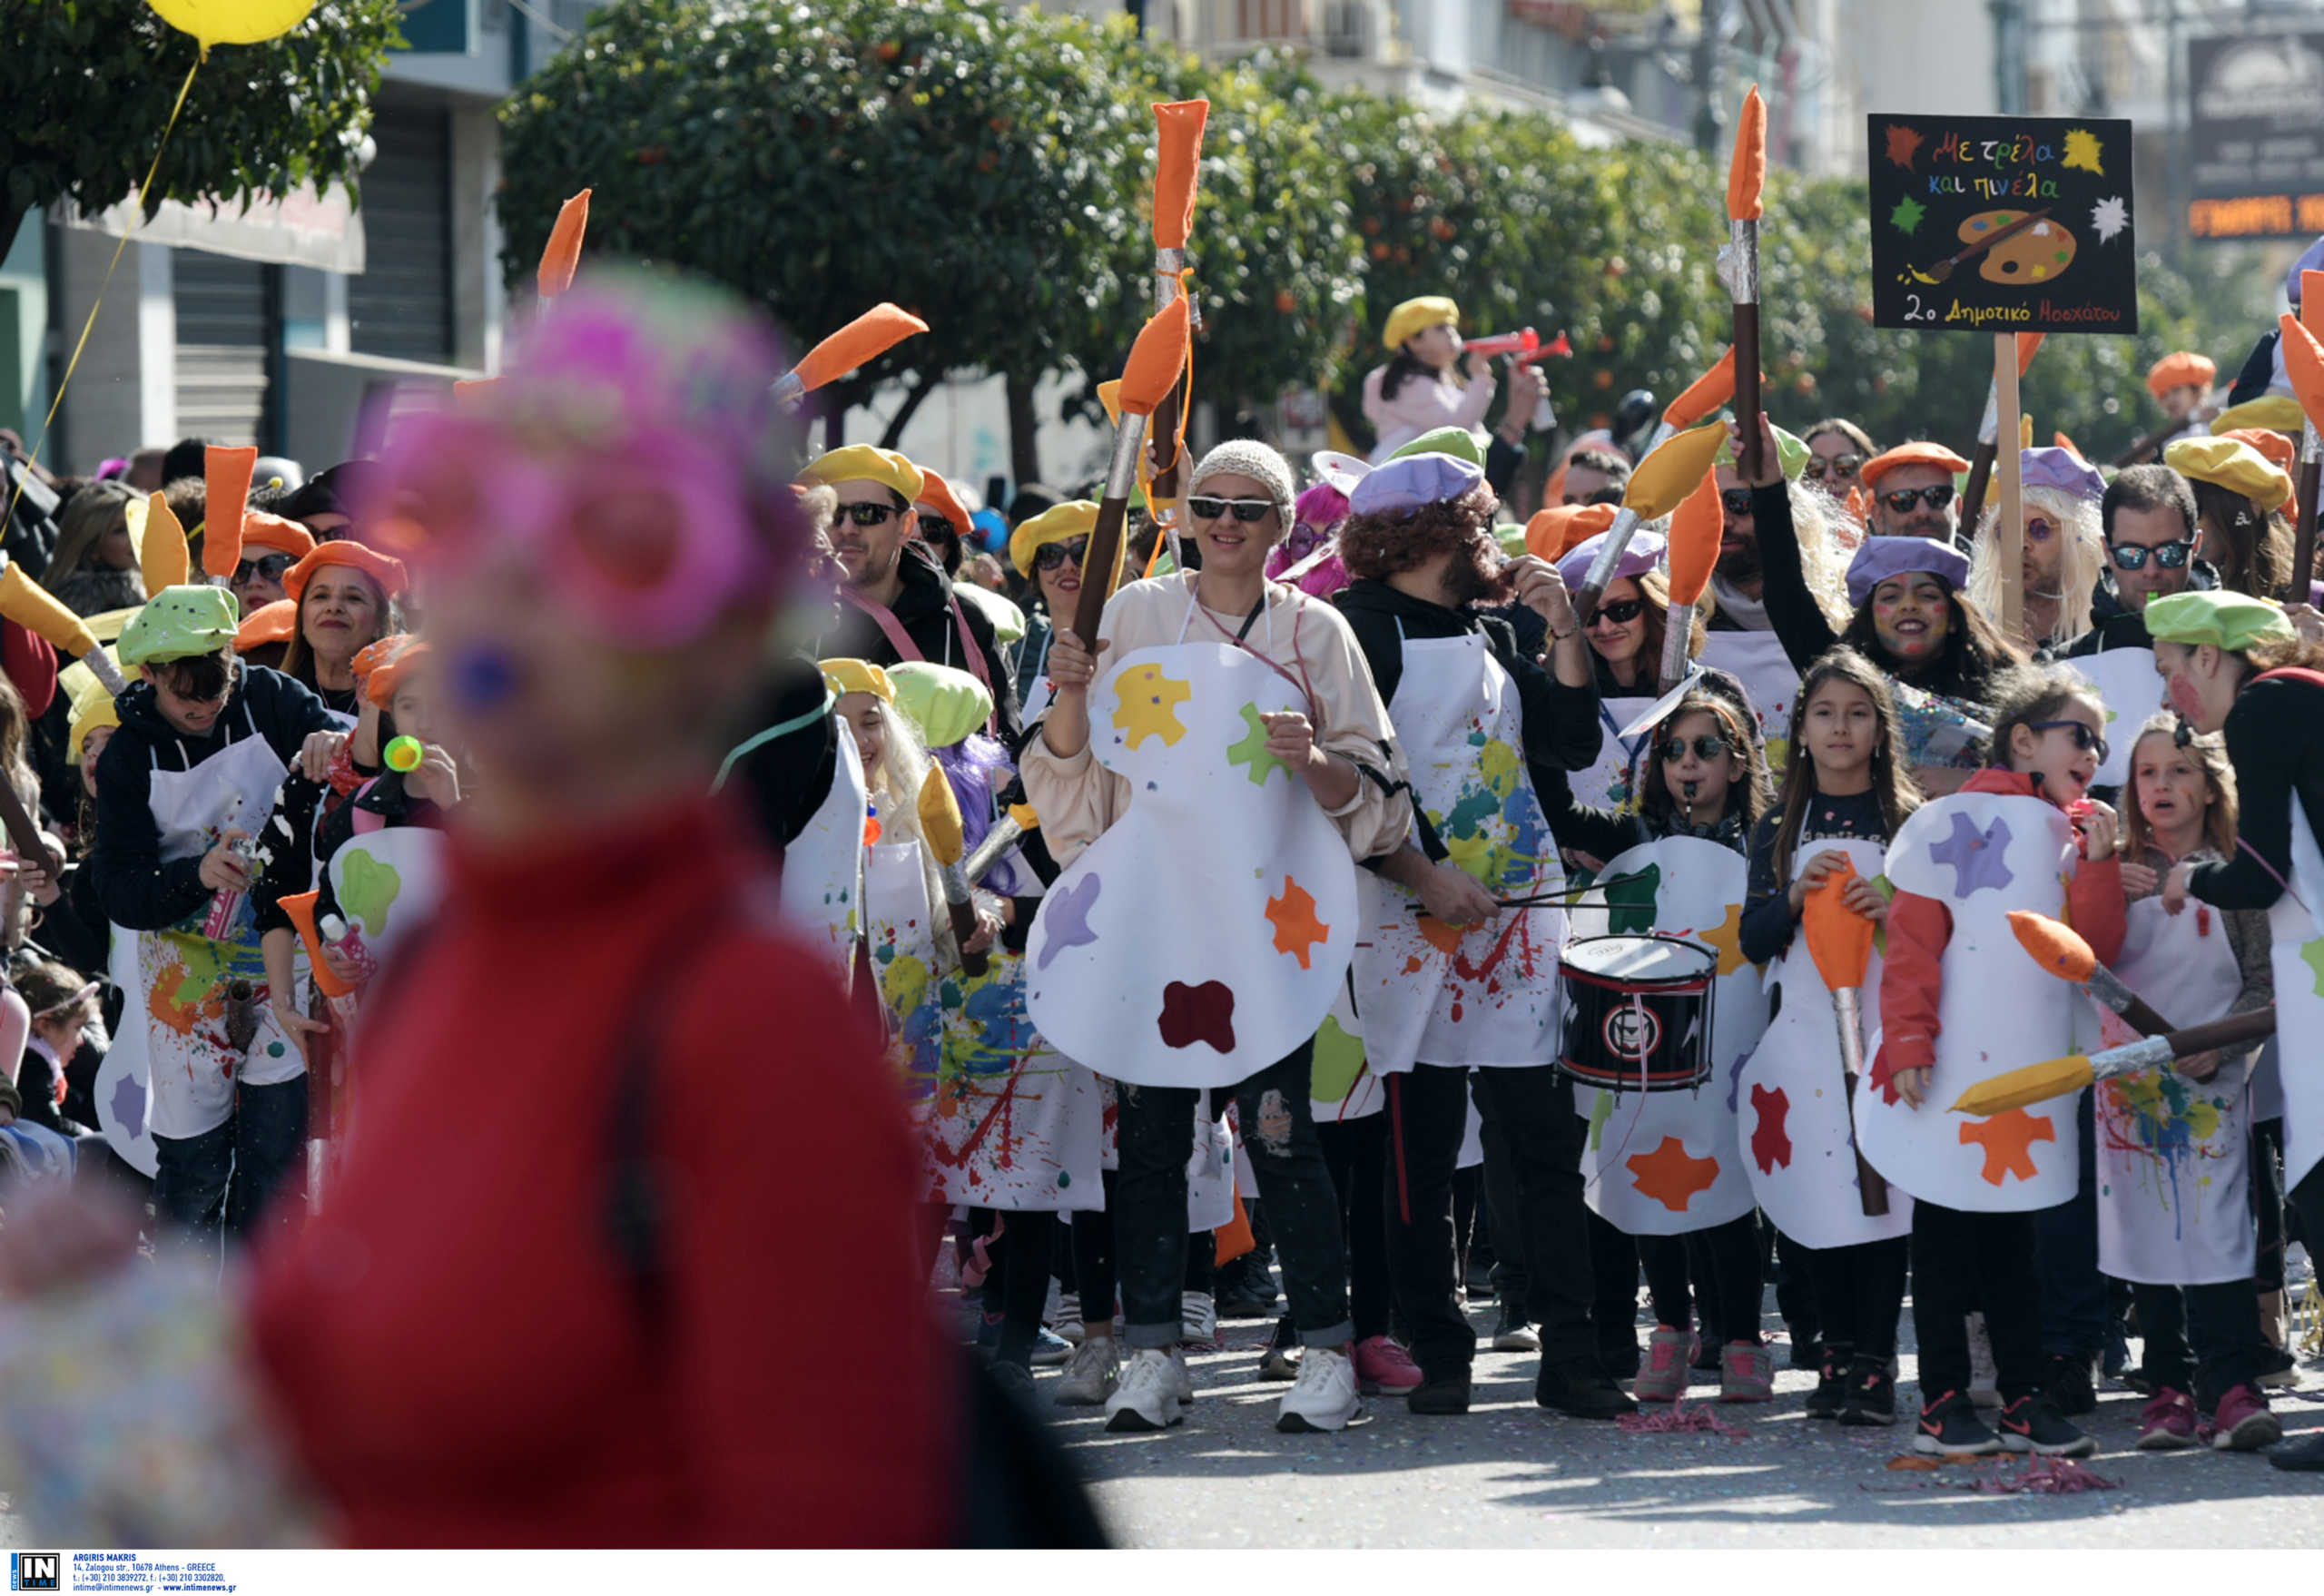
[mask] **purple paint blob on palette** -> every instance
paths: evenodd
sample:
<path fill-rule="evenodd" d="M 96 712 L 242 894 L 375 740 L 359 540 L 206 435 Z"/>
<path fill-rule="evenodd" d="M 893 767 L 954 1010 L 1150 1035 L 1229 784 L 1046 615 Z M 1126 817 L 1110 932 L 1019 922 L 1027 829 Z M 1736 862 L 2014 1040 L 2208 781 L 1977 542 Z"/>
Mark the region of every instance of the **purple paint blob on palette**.
<path fill-rule="evenodd" d="M 1996 816 L 1989 827 L 1980 830 L 1967 814 L 1956 812 L 1952 817 L 1952 832 L 1944 842 L 1930 845 L 1930 857 L 1935 863 L 1954 869 L 1956 876 L 1956 899 L 1966 899 L 1980 890 L 2006 888 L 2014 878 L 2004 859 L 2012 837 L 2005 818 Z"/>
<path fill-rule="evenodd" d="M 1232 1053 L 1235 1044 L 1233 1020 L 1235 1002 L 1233 991 L 1224 982 L 1209 981 L 1194 986 L 1174 980 L 1166 985 L 1157 1022 L 1163 1041 L 1173 1049 L 1185 1049 L 1198 1041 L 1206 1043 L 1222 1054 Z"/>
<path fill-rule="evenodd" d="M 1084 876 L 1080 882 L 1051 896 L 1042 919 L 1048 933 L 1038 961 L 1038 969 L 1045 970 L 1059 953 L 1070 948 L 1094 944 L 1098 939 L 1087 921 L 1101 891 L 1101 880 L 1094 872 Z"/>

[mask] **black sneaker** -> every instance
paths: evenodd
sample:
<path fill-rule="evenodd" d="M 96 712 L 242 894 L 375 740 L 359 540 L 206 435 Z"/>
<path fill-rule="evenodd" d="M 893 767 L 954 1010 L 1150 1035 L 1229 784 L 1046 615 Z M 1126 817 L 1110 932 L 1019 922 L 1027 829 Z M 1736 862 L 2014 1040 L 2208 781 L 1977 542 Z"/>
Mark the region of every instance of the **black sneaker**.
<path fill-rule="evenodd" d="M 1268 1271 L 1249 1262 L 1256 1255 L 1245 1255 L 1219 1273 L 1215 1310 L 1221 1320 L 1247 1320 L 1275 1317 L 1279 1296 Z"/>
<path fill-rule="evenodd" d="M 1840 1416 L 1846 1402 L 1848 1361 L 1846 1349 L 1826 1348 L 1820 1364 L 1818 1384 L 1805 1403 L 1805 1415 L 1811 1420 L 1834 1420 Z"/>
<path fill-rule="evenodd" d="M 1642 1355 L 1633 1331 L 1628 1340 L 1612 1340 L 1600 1345 L 1598 1355 L 1599 1367 L 1608 1378 L 1619 1381 L 1635 1379 L 1642 1364 Z"/>
<path fill-rule="evenodd" d="M 1790 1337 L 1787 1366 L 1793 1371 L 1820 1371 L 1825 1362 L 1825 1352 L 1818 1337 L 1812 1335 L 1802 1336 L 1796 1334 Z"/>
<path fill-rule="evenodd" d="M 1460 1415 L 1468 1413 L 1472 1395 L 1472 1382 L 1465 1376 L 1439 1378 L 1431 1377 L 1407 1394 L 1407 1403 L 1410 1413 L 1425 1415 Z"/>
<path fill-rule="evenodd" d="M 1530 1325 L 1521 1305 L 1504 1297 L 1499 1305 L 1496 1324 L 1492 1341 L 1492 1350 L 1507 1352 L 1538 1352 L 1541 1348 L 1539 1336 Z"/>
<path fill-rule="evenodd" d="M 2052 1357 L 2043 1393 L 2061 1416 L 2069 1417 L 2088 1414 L 2096 1412 L 2097 1403 L 2092 1358 L 2085 1355 L 2056 1355 Z"/>
<path fill-rule="evenodd" d="M 2285 1348 L 2270 1346 L 2263 1352 L 2259 1361 L 2258 1384 L 2264 1387 L 2291 1387 L 2299 1384 L 2297 1359 Z"/>
<path fill-rule="evenodd" d="M 1837 1418 L 1846 1426 L 1888 1426 L 1897 1419 L 1895 1381 L 1885 1359 L 1852 1359 L 1846 1378 L 1846 1403 Z"/>
<path fill-rule="evenodd" d="M 2043 1394 L 2023 1396 L 2004 1407 L 1999 1425 L 2002 1445 L 2010 1452 L 2050 1456 L 2076 1457 L 2091 1455 L 2098 1450 L 2096 1441 L 2070 1423 L 2058 1410 L 2052 1398 Z"/>
<path fill-rule="evenodd" d="M 1537 1404 L 1579 1419 L 1609 1420 L 1638 1411 L 1636 1403 L 1608 1378 L 1599 1373 L 1594 1364 L 1572 1364 L 1552 1366 L 1545 1364 L 1537 1376 L 1535 1398 Z"/>
<path fill-rule="evenodd" d="M 1959 1456 L 1985 1455 L 2003 1451 L 2003 1443 L 1976 1418 L 1974 1407 L 1965 1394 L 1947 1391 L 1932 1403 L 1924 1403 L 1914 1441 L 1914 1451 L 1924 1454 Z"/>
<path fill-rule="evenodd" d="M 2296 1441 L 2276 1446 L 2268 1454 L 2271 1465 L 2277 1469 L 2294 1472 L 2324 1471 L 2324 1431 L 2319 1431 Z"/>

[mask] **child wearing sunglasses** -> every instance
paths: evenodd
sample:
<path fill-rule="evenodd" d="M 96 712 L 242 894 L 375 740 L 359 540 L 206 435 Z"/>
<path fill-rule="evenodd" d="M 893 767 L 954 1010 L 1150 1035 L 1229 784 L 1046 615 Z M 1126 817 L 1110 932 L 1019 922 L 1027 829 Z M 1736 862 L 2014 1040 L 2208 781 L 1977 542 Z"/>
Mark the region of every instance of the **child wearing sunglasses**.
<path fill-rule="evenodd" d="M 1854 1425 L 1886 1425 L 1896 1419 L 1894 1357 L 1908 1262 L 1909 1199 L 1897 1194 L 1885 1217 L 1866 1217 L 1856 1181 L 1854 1132 L 1828 988 L 1798 934 L 1808 895 L 1838 872 L 1845 908 L 1878 925 L 1887 919 L 1887 899 L 1876 884 L 1888 842 L 1923 800 L 1905 761 L 1897 710 L 1886 677 L 1863 655 L 1843 645 L 1824 656 L 1807 673 L 1790 720 L 1782 805 L 1762 817 L 1752 836 L 1749 895 L 1740 930 L 1744 957 L 1767 966 L 1775 1011 L 1768 1036 L 1746 1067 L 1738 1101 L 1751 1105 L 1746 1132 L 1779 1132 L 1792 1150 L 1748 1163 L 1755 1193 L 1772 1222 L 1805 1252 L 1822 1329 L 1818 1384 L 1807 1404 L 1807 1417 Z M 1863 1036 L 1879 1033 L 1877 962 L 1870 966 L 1861 996 Z"/>
<path fill-rule="evenodd" d="M 1914 1316 L 1921 1359 L 1922 1407 L 1914 1445 L 1925 1454 L 1972 1455 L 1999 1450 L 2079 1457 L 2096 1448 L 2058 1409 L 2043 1357 L 2045 1288 L 2096 1286 L 2095 1235 L 2073 1236 L 2083 1170 L 2076 1112 L 2083 1093 L 1975 1121 L 1948 1108 L 1976 1081 L 2072 1051 L 2080 1004 L 2073 988 L 2045 971 L 2016 946 L 2004 917 L 2012 910 L 2057 916 L 2063 879 L 2064 917 L 2106 962 L 2123 942 L 2124 910 L 2115 813 L 2086 796 L 2105 754 L 2105 708 L 2088 682 L 2063 666 L 2028 667 L 2007 678 L 1994 705 L 1991 763 L 1955 794 L 1924 806 L 1898 832 L 1886 855 L 1886 873 L 1898 888 L 1890 904 L 1879 1004 L 1885 1033 L 1857 1112 L 1864 1155 L 1913 1199 Z M 1998 1440 L 1974 1414 L 1965 1315 L 1984 1311 L 2004 1403 Z"/>

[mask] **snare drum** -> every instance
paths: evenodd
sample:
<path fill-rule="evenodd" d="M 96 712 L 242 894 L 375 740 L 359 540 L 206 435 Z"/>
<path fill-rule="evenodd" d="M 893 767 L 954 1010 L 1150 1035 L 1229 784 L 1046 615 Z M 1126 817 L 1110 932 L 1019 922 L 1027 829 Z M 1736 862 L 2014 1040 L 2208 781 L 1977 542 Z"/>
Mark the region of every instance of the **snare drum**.
<path fill-rule="evenodd" d="M 1576 1083 L 1618 1091 L 1689 1091 L 1708 1080 L 1713 1069 L 1710 1049 L 1718 956 L 1700 945 L 1666 937 L 1602 936 L 1571 942 L 1560 962 L 1566 1008 L 1561 1070 Z"/>

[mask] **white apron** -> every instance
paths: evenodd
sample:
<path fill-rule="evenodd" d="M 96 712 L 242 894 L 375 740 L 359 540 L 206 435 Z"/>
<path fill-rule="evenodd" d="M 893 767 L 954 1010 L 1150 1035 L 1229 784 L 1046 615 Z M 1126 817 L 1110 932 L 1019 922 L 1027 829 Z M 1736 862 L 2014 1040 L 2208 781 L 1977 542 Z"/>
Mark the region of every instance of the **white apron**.
<path fill-rule="evenodd" d="M 1088 695 L 1092 756 L 1132 783 L 1132 805 L 1051 883 L 1029 941 L 1029 1013 L 1058 1051 L 1095 1063 L 1110 1078 L 1150 1086 L 1204 1087 L 1237 1083 L 1282 1059 L 1316 1032 L 1344 978 L 1356 935 L 1357 873 L 1344 840 L 1297 775 L 1265 754 L 1262 713 L 1310 710 L 1304 695 L 1278 671 L 1237 646 L 1182 643 L 1134 650 L 1095 683 Z"/>
<path fill-rule="evenodd" d="M 864 912 L 872 969 L 891 1028 L 888 1052 L 890 1065 L 900 1079 L 932 1079 L 938 1072 L 943 1033 L 942 981 L 937 931 L 917 841 L 876 842 L 866 850 Z"/>
<path fill-rule="evenodd" d="M 2290 888 L 2270 909 L 2271 954 L 2279 1017 L 2279 1085 L 2282 1104 L 2285 1190 L 2290 1191 L 2324 1158 L 2324 946 L 2316 946 L 2324 932 L 2309 909 L 2324 891 L 2324 861 L 2302 804 L 2295 793 L 2290 805 L 2291 868 L 2288 877 Z"/>
<path fill-rule="evenodd" d="M 195 1138 L 226 1122 L 232 1113 L 234 1084 L 243 1056 L 226 1040 L 226 983 L 237 978 L 251 981 L 262 1003 L 266 974 L 247 896 L 234 920 L 231 940 L 213 941 L 200 935 L 208 901 L 174 929 L 134 933 L 133 980 L 124 984 L 129 1010 L 146 1017 L 151 1134 L 178 1139 Z M 238 706 L 246 734 L 184 772 L 153 769 L 149 777 L 149 805 L 158 829 L 160 858 L 165 862 L 201 856 L 230 825 L 259 836 L 266 825 L 288 768 L 256 729 L 246 704 Z"/>
<path fill-rule="evenodd" d="M 863 839 L 868 804 L 867 785 L 852 737 L 843 726 L 838 728 L 834 769 L 830 790 L 798 836 L 784 849 L 780 893 L 781 910 L 846 991 L 852 987 L 855 945 L 862 928 L 865 848 Z"/>
<path fill-rule="evenodd" d="M 1317 1031 L 1311 1068 L 1311 1112 L 1317 1125 L 1352 1121 L 1382 1111 L 1387 1104 L 1384 1079 L 1370 1069 L 1360 1028 L 1354 1020 L 1344 989 L 1340 999 Z"/>
<path fill-rule="evenodd" d="M 2103 731 L 2111 746 L 2093 782 L 2093 786 L 2122 788 L 2130 783 L 2132 753 L 2140 727 L 2162 706 L 2162 679 L 2155 671 L 2155 656 L 2150 647 L 2118 648 L 2066 662 L 2098 689 L 2107 722 Z"/>
<path fill-rule="evenodd" d="M 1749 1179 L 1758 1205 L 1784 1235 L 1810 1248 L 1837 1247 L 1901 1236 L 1910 1231 L 1912 1203 L 1905 1192 L 1891 1187 L 1887 1215 L 1872 1218 L 1864 1215 L 1832 997 L 1809 953 L 1804 931 L 1796 931 L 1789 946 L 1766 972 L 1768 991 L 1781 990 L 1780 1009 L 1741 1072 L 1740 1128 Z M 1852 839 L 1802 841 L 1796 849 L 1794 880 L 1824 852 L 1844 853 L 1866 881 L 1882 873 L 1886 848 L 1875 841 Z M 1861 990 L 1860 1008 L 1866 1041 L 1877 1031 L 1882 960 L 1875 950 Z"/>
<path fill-rule="evenodd" d="M 1418 912 L 1419 894 L 1374 872 L 1363 872 L 1365 931 L 1353 952 L 1354 1000 L 1372 1070 L 1384 1075 L 1406 1072 L 1417 1062 L 1452 1066 L 1543 1067 L 1556 1056 L 1561 1013 L 1557 962 L 1565 939 L 1566 911 L 1558 906 L 1503 910 L 1494 921 L 1462 931 Z M 1477 632 L 1449 639 L 1402 639 L 1403 669 L 1389 713 L 1411 771 L 1414 800 L 1455 863 L 1497 898 L 1517 899 L 1561 892 L 1565 878 L 1524 760 L 1522 714 L 1513 682 Z"/>
<path fill-rule="evenodd" d="M 1768 1025 L 1768 1006 L 1760 973 L 1739 951 L 1740 916 L 1748 878 L 1745 857 L 1707 838 L 1670 837 L 1632 848 L 1609 862 L 1601 879 L 1610 880 L 1652 866 L 1659 872 L 1653 902 L 1654 930 L 1709 947 L 1718 955 L 1709 1079 L 1695 1091 L 1609 1092 L 1577 1085 L 1575 1110 L 1588 1121 L 1581 1163 L 1587 1202 L 1594 1211 L 1630 1235 L 1675 1235 L 1723 1224 L 1750 1211 L 1755 1203 L 1737 1131 L 1739 1072 Z M 1572 914 L 1575 937 L 1612 934 L 1613 921 L 1601 892 L 1593 890 Z"/>
<path fill-rule="evenodd" d="M 2031 796 L 1964 793 L 1934 801 L 1913 814 L 1890 844 L 1884 872 L 1899 890 L 1942 901 L 1952 916 L 1952 933 L 1941 961 L 1938 1039 L 1923 1105 L 1915 1109 L 1899 1095 L 1893 1104 L 1871 1086 L 1871 1070 L 1859 1083 L 1856 1122 L 1864 1156 L 1888 1181 L 1919 1199 L 1965 1211 L 2021 1212 L 2055 1207 L 2076 1195 L 2078 1163 L 2075 1093 L 1984 1119 L 1955 1113 L 1950 1107 L 1970 1085 L 2073 1051 L 2078 1014 L 2085 1000 L 2023 951 L 2005 920 L 2012 909 L 2063 918 L 2064 885 L 2079 863 L 2072 829 L 2063 811 Z"/>
<path fill-rule="evenodd" d="M 2247 1065 L 2236 1060 L 2201 1084 L 2170 1071 L 2148 1070 L 2101 1083 L 2094 1107 L 2100 1269 L 2114 1278 L 2158 1285 L 2202 1285 L 2251 1277 L 2257 1235 L 2248 1197 Z M 2241 989 L 2241 974 L 2226 935 L 2223 912 L 2191 900 L 2179 916 L 2166 915 L 2158 896 L 2130 904 L 2126 941 L 2112 968 L 2174 1026 L 2189 1027 L 2226 1017 Z"/>
<path fill-rule="evenodd" d="M 149 1178 L 157 1172 L 157 1152 L 153 1140 L 150 1072 L 152 1052 L 150 1025 L 133 1010 L 124 1013 L 122 1029 L 112 1039 L 93 1086 L 99 1128 L 115 1154 Z M 133 1000 L 144 990 L 139 972 L 139 933 L 116 925 L 111 928 L 108 977 Z"/>
<path fill-rule="evenodd" d="M 1603 735 L 1598 758 L 1586 769 L 1569 773 L 1570 786 L 1578 803 L 1627 813 L 1635 812 L 1639 803 L 1634 783 L 1654 730 L 1649 726 L 1626 740 L 1620 733 L 1657 702 L 1650 696 L 1624 696 L 1600 699 L 1599 712 Z"/>

